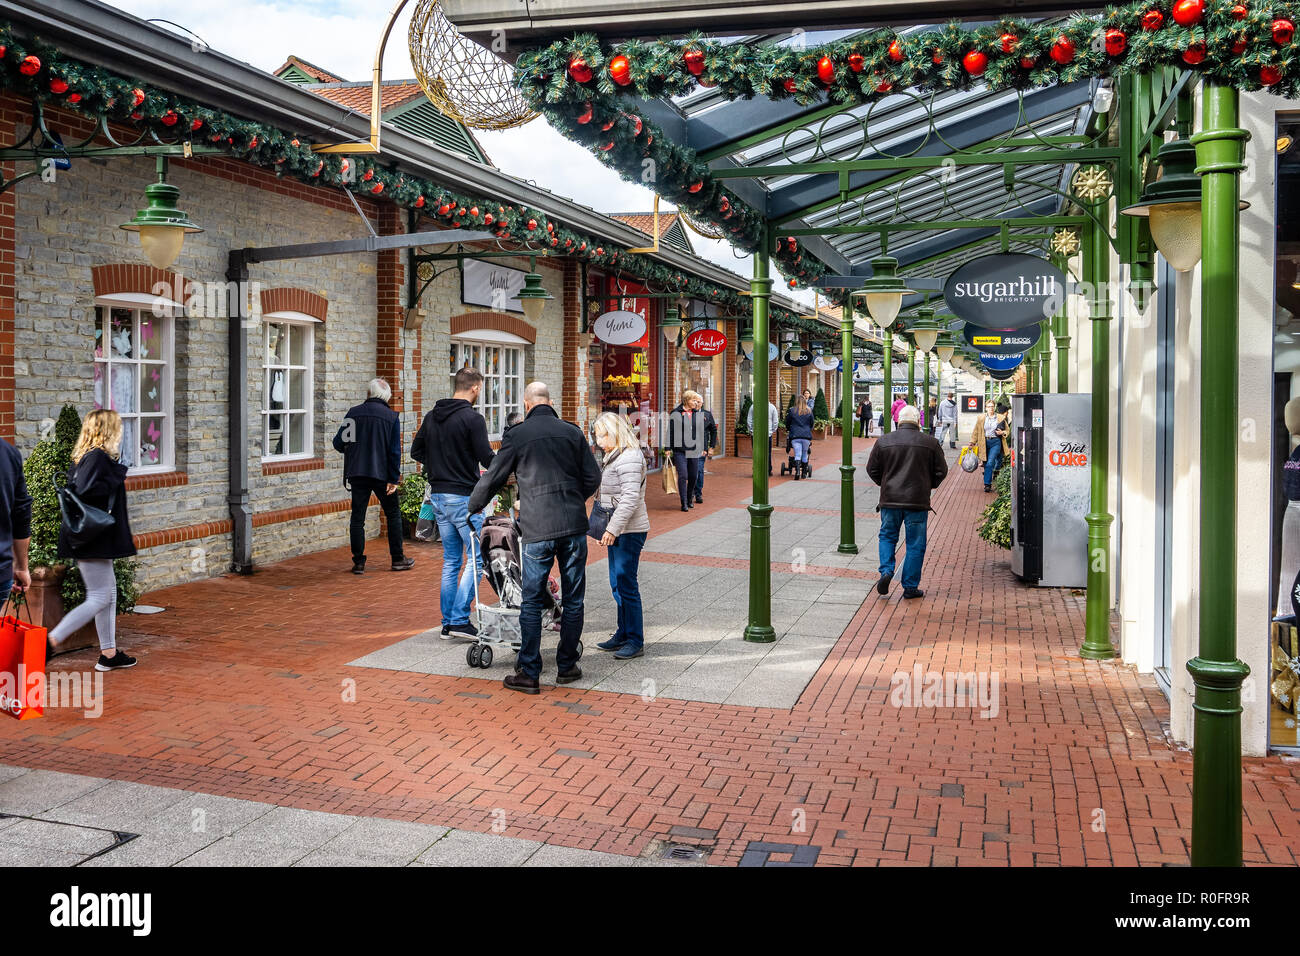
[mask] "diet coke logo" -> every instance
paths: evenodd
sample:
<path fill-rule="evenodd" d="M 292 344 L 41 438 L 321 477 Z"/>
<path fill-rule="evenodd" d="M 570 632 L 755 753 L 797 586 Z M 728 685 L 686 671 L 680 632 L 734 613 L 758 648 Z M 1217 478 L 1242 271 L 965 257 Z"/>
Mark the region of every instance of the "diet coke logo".
<path fill-rule="evenodd" d="M 1049 453 L 1048 460 L 1051 465 L 1058 466 L 1067 466 L 1082 467 L 1087 466 L 1088 460 L 1085 451 L 1085 445 L 1081 443 L 1063 442 L 1059 448 Z"/>

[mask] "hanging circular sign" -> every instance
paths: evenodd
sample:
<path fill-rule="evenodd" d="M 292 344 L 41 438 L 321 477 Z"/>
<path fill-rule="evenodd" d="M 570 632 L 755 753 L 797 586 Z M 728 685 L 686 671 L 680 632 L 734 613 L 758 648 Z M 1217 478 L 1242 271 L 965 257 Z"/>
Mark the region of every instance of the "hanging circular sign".
<path fill-rule="evenodd" d="M 868 381 L 870 370 L 864 365 L 855 362 L 853 376 L 855 381 L 860 383 Z"/>
<path fill-rule="evenodd" d="M 966 263 L 951 274 L 944 287 L 944 299 L 951 310 L 961 318 L 984 328 L 1021 329 L 1053 316 L 1064 301 L 1065 275 L 1050 262 L 1034 256 L 1018 253 L 1006 253 L 979 257 Z"/>
<path fill-rule="evenodd" d="M 769 342 L 768 349 L 768 358 L 769 364 L 777 359 L 780 355 L 780 350 L 776 343 Z"/>
<path fill-rule="evenodd" d="M 725 335 L 721 330 L 704 328 L 695 330 L 686 337 L 686 348 L 693 354 L 701 356 L 715 356 L 725 351 L 727 347 L 727 340 Z"/>
<path fill-rule="evenodd" d="M 995 330 L 967 323 L 961 330 L 966 342 L 975 347 L 982 353 L 1001 355 L 1022 354 L 1037 344 L 1042 334 L 1042 327 L 1035 325 L 1013 331 Z"/>
<path fill-rule="evenodd" d="M 992 379 L 999 381 L 1003 381 L 1011 379 L 1015 374 L 1015 369 L 1004 371 L 994 371 L 990 370 L 989 374 Z"/>
<path fill-rule="evenodd" d="M 991 372 L 1013 371 L 1023 363 L 1025 354 L 1004 355 L 982 352 L 979 356 L 980 363 Z"/>
<path fill-rule="evenodd" d="M 627 311 L 611 311 L 600 315 L 595 321 L 592 327 L 592 333 L 599 339 L 607 344 L 618 346 L 630 345 L 639 341 L 647 334 L 646 319 L 638 313 Z"/>
<path fill-rule="evenodd" d="M 813 362 L 813 356 L 808 350 L 800 347 L 792 347 L 786 351 L 784 358 L 785 364 L 795 367 L 801 367 L 809 365 Z"/>
<path fill-rule="evenodd" d="M 813 363 L 816 368 L 823 371 L 834 371 L 839 367 L 840 363 L 839 359 L 832 355 L 827 355 L 823 354 L 815 357 Z"/>

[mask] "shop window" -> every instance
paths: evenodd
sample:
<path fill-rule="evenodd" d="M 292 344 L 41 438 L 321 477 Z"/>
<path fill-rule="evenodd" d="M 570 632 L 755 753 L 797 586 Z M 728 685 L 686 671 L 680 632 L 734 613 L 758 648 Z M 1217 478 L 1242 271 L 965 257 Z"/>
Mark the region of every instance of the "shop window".
<path fill-rule="evenodd" d="M 726 437 L 723 433 L 725 418 L 725 377 L 729 351 L 713 356 L 706 357 L 693 355 L 686 347 L 676 349 L 677 379 L 676 395 L 680 404 L 682 392 L 689 390 L 699 393 L 703 400 L 703 408 L 711 412 L 718 429 L 718 445 L 720 453 L 725 446 Z M 692 323 L 690 331 L 707 328 L 719 328 L 717 320 L 702 320 Z"/>
<path fill-rule="evenodd" d="M 262 391 L 263 461 L 309 458 L 313 456 L 314 354 L 314 326 L 319 321 L 303 314 L 270 313 L 265 317 L 263 343 L 263 387 Z"/>
<path fill-rule="evenodd" d="M 525 361 L 524 340 L 513 342 L 504 340 L 518 338 L 506 333 L 492 333 L 492 337 L 499 340 L 455 338 L 450 347 L 449 392 L 454 391 L 454 376 L 457 370 L 468 367 L 480 370 L 484 378 L 476 408 L 484 416 L 490 440 L 499 440 L 504 431 L 506 419 L 511 412 L 522 411 Z"/>
<path fill-rule="evenodd" d="M 94 336 L 94 370 L 93 403 L 96 409 L 107 408 L 117 411 L 124 422 L 120 458 L 133 474 L 161 472 L 174 469 L 174 364 L 173 353 L 174 319 L 169 315 L 158 316 L 153 308 L 135 304 L 111 305 L 100 299 L 96 307 L 96 326 Z"/>

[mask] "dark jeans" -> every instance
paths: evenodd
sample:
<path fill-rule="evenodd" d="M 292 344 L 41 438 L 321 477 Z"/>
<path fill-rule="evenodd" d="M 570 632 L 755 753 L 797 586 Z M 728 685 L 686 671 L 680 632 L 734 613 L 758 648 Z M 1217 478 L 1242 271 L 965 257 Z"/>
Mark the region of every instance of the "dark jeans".
<path fill-rule="evenodd" d="M 350 527 L 350 542 L 354 561 L 365 562 L 365 529 L 366 515 L 372 493 L 377 497 L 386 517 L 389 548 L 393 562 L 404 559 L 402 518 L 400 513 L 398 493 L 386 495 L 386 481 L 367 478 L 355 477 L 350 479 L 352 499 L 352 511 Z"/>
<path fill-rule="evenodd" d="M 698 473 L 694 487 L 693 492 L 694 497 L 698 499 L 702 499 L 706 459 L 700 458 Z"/>
<path fill-rule="evenodd" d="M 906 528 L 906 549 L 901 578 L 904 588 L 919 588 L 927 541 L 928 512 L 886 508 L 880 510 L 881 526 L 879 537 L 880 575 L 893 575 L 895 568 L 895 558 L 900 528 Z"/>
<path fill-rule="evenodd" d="M 702 487 L 703 458 L 689 458 L 682 452 L 673 452 L 672 458 L 678 477 L 678 489 L 682 507 L 688 507 L 693 500 L 696 486 Z"/>
<path fill-rule="evenodd" d="M 631 648 L 642 648 L 644 641 L 642 602 L 637 579 L 640 555 L 647 537 L 646 532 L 630 533 L 624 532 L 608 549 L 608 560 L 610 585 L 618 612 L 618 626 L 612 640 L 623 642 L 623 646 Z"/>
<path fill-rule="evenodd" d="M 858 437 L 867 437 L 868 425 L 868 420 L 860 418 L 858 421 Z"/>
<path fill-rule="evenodd" d="M 987 455 L 984 473 L 984 483 L 990 486 L 996 473 L 1000 469 L 1003 459 L 1003 448 L 1001 440 L 996 438 L 986 440 Z"/>
<path fill-rule="evenodd" d="M 567 537 L 544 541 L 524 543 L 521 548 L 523 587 L 520 621 L 522 644 L 517 656 L 517 666 L 522 674 L 535 679 L 540 677 L 542 662 L 540 650 L 541 636 L 541 615 L 551 565 L 558 562 L 563 610 L 559 645 L 556 657 L 557 668 L 560 673 L 568 672 L 577 665 L 579 657 L 577 645 L 583 630 L 585 586 L 585 567 L 587 556 L 587 537 L 585 532 Z"/>

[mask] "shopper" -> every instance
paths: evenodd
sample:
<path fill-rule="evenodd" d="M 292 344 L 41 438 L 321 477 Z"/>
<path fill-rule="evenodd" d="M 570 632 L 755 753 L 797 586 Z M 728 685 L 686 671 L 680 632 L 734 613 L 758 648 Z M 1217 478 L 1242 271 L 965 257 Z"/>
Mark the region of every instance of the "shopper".
<path fill-rule="evenodd" d="M 950 448 L 956 448 L 957 436 L 957 410 L 954 393 L 950 392 L 942 403 L 938 404 L 937 419 L 938 427 L 936 435 L 941 444 L 947 439 Z"/>
<path fill-rule="evenodd" d="M 894 399 L 891 408 L 891 418 L 895 425 L 898 423 L 898 419 L 899 413 L 903 407 L 907 406 L 908 402 L 905 398 L 900 395 Z"/>
<path fill-rule="evenodd" d="M 696 484 L 694 488 L 694 503 L 703 503 L 702 493 L 704 481 L 705 467 L 712 455 L 717 453 L 718 431 L 715 418 L 708 409 L 703 409 L 703 399 L 697 395 L 694 404 L 696 411 L 703 416 L 705 452 L 700 462 Z"/>
<path fill-rule="evenodd" d="M 805 394 L 799 397 L 795 406 L 786 413 L 786 428 L 791 444 L 792 459 L 794 464 L 793 473 L 795 480 L 809 477 L 811 473 L 809 462 L 809 452 L 812 439 L 813 415 Z"/>
<path fill-rule="evenodd" d="M 780 424 L 779 413 L 775 404 L 769 401 L 768 406 L 768 473 L 770 477 L 773 473 L 772 462 L 772 438 Z M 747 419 L 751 439 L 754 435 L 754 407 L 751 403 Z"/>
<path fill-rule="evenodd" d="M 866 473 L 880 488 L 881 529 L 879 535 L 880 577 L 876 587 L 879 594 L 886 595 L 896 569 L 895 559 L 900 529 L 906 530 L 906 550 L 902 571 L 903 597 L 907 599 L 920 598 L 925 594 L 919 587 L 926 548 L 928 514 L 931 509 L 931 492 L 946 478 L 947 466 L 942 447 L 936 439 L 920 431 L 918 410 L 909 404 L 900 411 L 898 429 L 876 441 L 868 460 Z"/>
<path fill-rule="evenodd" d="M 923 418 L 925 432 L 931 435 L 935 434 L 937 418 L 937 404 L 934 399 L 930 399 L 926 412 Z"/>
<path fill-rule="evenodd" d="M 699 410 L 702 405 L 702 397 L 692 390 L 685 390 L 681 403 L 670 412 L 668 421 L 666 454 L 671 454 L 674 466 L 677 472 L 679 494 L 682 512 L 690 510 L 695 502 L 694 490 L 698 482 L 706 451 L 705 424 L 703 416 Z"/>
<path fill-rule="evenodd" d="M 26 489 L 22 458 L 16 447 L 0 438 L 0 601 L 7 599 L 12 592 L 23 593 L 30 585 L 28 554 L 32 508 L 32 499 Z"/>
<path fill-rule="evenodd" d="M 872 405 L 869 399 L 864 399 L 860 404 L 858 408 L 859 432 L 859 437 L 869 437 L 871 431 L 872 409 Z"/>
<path fill-rule="evenodd" d="M 399 504 L 401 450 L 400 417 L 390 409 L 391 388 L 385 380 L 377 378 L 369 382 L 367 400 L 349 410 L 333 441 L 333 447 L 344 455 L 344 485 L 351 490 L 352 505 L 350 529 L 350 541 L 353 558 L 352 573 L 360 575 L 365 571 L 365 527 L 367 511 L 372 493 L 378 499 L 386 518 L 392 571 L 407 571 L 415 564 L 414 559 L 404 555 L 401 514 Z"/>
<path fill-rule="evenodd" d="M 999 401 L 995 413 L 985 412 L 975 420 L 968 445 L 977 452 L 980 462 L 984 464 L 984 489 L 986 493 L 992 492 L 992 481 L 1004 458 L 1010 451 L 1008 438 L 1009 426 L 1005 414 L 1009 408 L 1004 399 Z"/>
<path fill-rule="evenodd" d="M 91 540 L 73 543 L 66 524 L 61 524 L 58 536 L 57 551 L 59 558 L 75 559 L 86 589 L 86 599 L 70 611 L 47 636 L 55 647 L 90 621 L 94 620 L 101 651 L 95 670 L 106 671 L 128 668 L 136 664 L 136 660 L 117 648 L 115 634 L 117 591 L 114 560 L 136 555 L 128 514 L 125 487 L 127 467 L 118 460 L 123 436 L 122 420 L 117 411 L 98 408 L 87 415 L 74 448 L 66 485 L 83 504 L 111 513 L 112 524 Z"/>
<path fill-rule="evenodd" d="M 643 656 L 644 642 L 643 615 L 638 582 L 639 558 L 650 528 L 646 503 L 646 466 L 639 439 L 623 417 L 609 412 L 599 415 L 594 424 L 596 440 L 603 453 L 602 481 L 596 500 L 602 507 L 614 509 L 599 543 L 607 547 L 609 579 L 618 614 L 617 629 L 609 639 L 597 645 L 600 649 L 613 652 L 616 659 L 625 660 Z"/>
<path fill-rule="evenodd" d="M 484 376 L 474 368 L 462 368 L 455 373 L 453 397 L 439 400 L 427 414 L 412 443 L 411 456 L 422 468 L 429 483 L 430 497 L 443 547 L 443 562 L 440 593 L 441 636 L 444 640 L 456 636 L 477 640 L 478 632 L 469 619 L 477 579 L 483 572 L 475 540 L 482 528 L 484 514 L 468 512 L 468 499 L 480 476 L 480 467 L 489 468 L 494 456 L 483 416 L 475 409 Z"/>
<path fill-rule="evenodd" d="M 541 613 L 552 564 L 558 563 L 561 580 L 562 619 L 560 640 L 556 656 L 558 684 L 580 680 L 578 643 L 583 628 L 588 518 L 585 501 L 601 486 L 601 474 L 583 431 L 575 425 L 561 420 L 552 406 L 548 385 L 534 381 L 523 390 L 525 420 L 503 436 L 500 447 L 487 472 L 479 479 L 469 498 L 468 511 L 478 514 L 515 474 L 521 503 L 518 522 L 523 570 L 523 593 L 520 621 L 522 644 L 517 657 L 516 672 L 503 679 L 505 688 L 531 694 L 540 693 L 541 653 Z"/>

